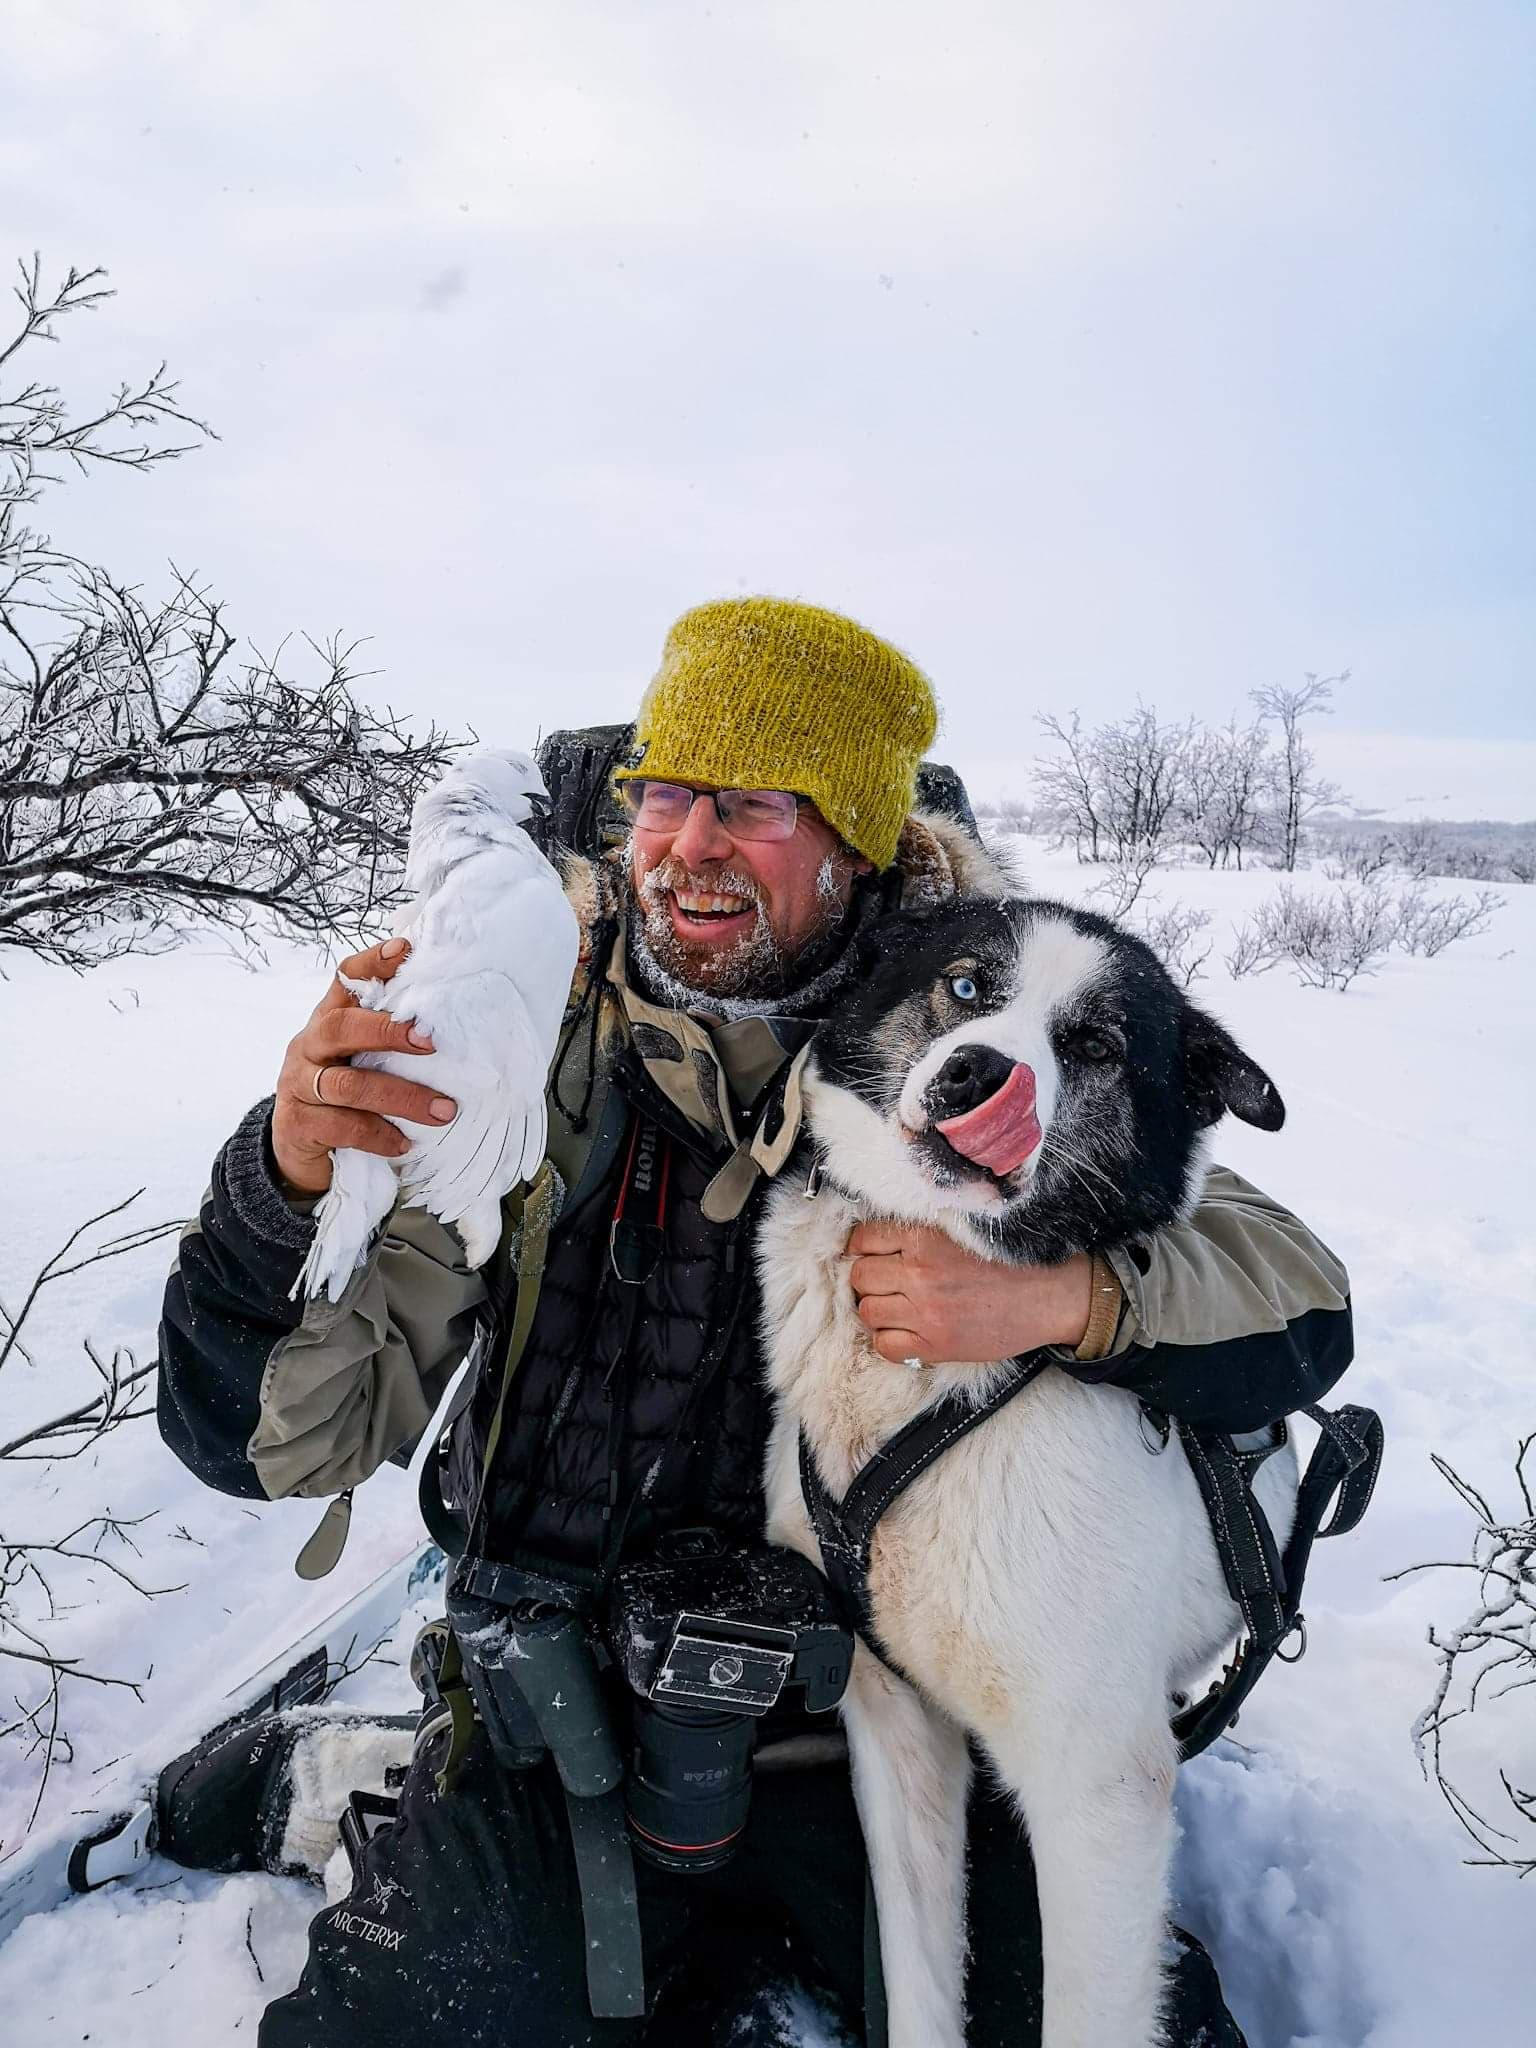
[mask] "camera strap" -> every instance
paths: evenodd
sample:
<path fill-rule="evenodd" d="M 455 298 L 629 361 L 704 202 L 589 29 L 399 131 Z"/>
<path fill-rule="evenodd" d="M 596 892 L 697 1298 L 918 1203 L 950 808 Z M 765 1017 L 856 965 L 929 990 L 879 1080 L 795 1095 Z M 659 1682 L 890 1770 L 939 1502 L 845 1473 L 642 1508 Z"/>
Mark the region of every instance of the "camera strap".
<path fill-rule="evenodd" d="M 643 1114 L 635 1118 L 610 1230 L 610 1261 L 615 1278 L 628 1287 L 642 1287 L 657 1267 L 663 1249 L 672 1156 L 672 1140 L 653 1119 Z M 637 1205 L 651 1196 L 654 1211 L 648 1224 L 629 1213 L 632 1194 Z"/>

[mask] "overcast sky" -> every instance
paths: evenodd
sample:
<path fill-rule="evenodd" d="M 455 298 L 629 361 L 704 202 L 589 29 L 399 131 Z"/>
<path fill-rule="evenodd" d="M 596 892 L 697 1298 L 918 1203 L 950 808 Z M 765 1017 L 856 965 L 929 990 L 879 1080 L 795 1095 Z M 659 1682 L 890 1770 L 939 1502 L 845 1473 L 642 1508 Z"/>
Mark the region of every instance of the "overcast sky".
<path fill-rule="evenodd" d="M 154 479 L 106 478 L 54 501 L 57 538 L 150 582 L 169 557 L 210 577 L 258 642 L 292 628 L 368 634 L 381 697 L 499 740 L 632 711 L 674 614 L 735 590 L 793 594 L 849 611 L 905 646 L 933 675 L 947 714 L 941 747 L 986 792 L 1023 787 L 1036 709 L 1224 713 L 1257 685 L 1346 668 L 1330 758 L 1369 803 L 1432 799 L 1457 814 L 1536 815 L 1536 386 L 1536 11 L 1527 2 L 1112 0 L 501 0 L 454 4 L 0 0 L 0 246 L 110 269 L 118 298 L 68 330 L 47 364 L 81 397 L 166 355 L 222 440 Z"/>

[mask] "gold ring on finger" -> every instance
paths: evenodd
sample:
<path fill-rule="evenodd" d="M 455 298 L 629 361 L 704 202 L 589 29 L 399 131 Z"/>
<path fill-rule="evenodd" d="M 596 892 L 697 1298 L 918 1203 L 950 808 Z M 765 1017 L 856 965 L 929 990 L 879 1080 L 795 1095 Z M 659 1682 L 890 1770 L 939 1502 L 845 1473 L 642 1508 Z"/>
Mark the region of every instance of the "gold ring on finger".
<path fill-rule="evenodd" d="M 317 1066 L 314 1070 L 312 1076 L 312 1092 L 316 1101 L 323 1106 L 331 1106 L 321 1092 L 319 1083 L 322 1075 L 330 1069 L 324 1066 Z"/>

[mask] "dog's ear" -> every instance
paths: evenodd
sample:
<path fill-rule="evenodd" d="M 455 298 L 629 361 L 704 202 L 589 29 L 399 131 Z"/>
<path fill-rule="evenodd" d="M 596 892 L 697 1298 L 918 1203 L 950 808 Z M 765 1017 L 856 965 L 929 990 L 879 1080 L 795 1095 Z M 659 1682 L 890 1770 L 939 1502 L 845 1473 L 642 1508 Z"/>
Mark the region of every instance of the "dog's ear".
<path fill-rule="evenodd" d="M 1199 1126 L 1213 1125 L 1228 1111 L 1247 1123 L 1267 1131 L 1279 1130 L 1285 1120 L 1285 1106 L 1270 1078 L 1242 1050 L 1219 1022 L 1196 1006 L 1186 1003 L 1182 1023 L 1182 1047 L 1186 1095 Z"/>

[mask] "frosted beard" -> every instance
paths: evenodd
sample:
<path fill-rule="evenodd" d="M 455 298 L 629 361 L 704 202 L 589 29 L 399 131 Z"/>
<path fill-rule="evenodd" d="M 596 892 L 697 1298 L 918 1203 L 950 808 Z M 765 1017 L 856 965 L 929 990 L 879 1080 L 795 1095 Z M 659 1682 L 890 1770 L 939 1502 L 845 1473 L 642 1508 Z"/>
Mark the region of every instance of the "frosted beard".
<path fill-rule="evenodd" d="M 773 928 L 761 888 L 750 875 L 728 868 L 700 877 L 670 854 L 633 891 L 639 919 L 638 950 L 647 968 L 679 991 L 714 998 L 726 1009 L 739 1003 L 753 1008 L 820 978 L 839 951 L 845 905 L 836 863 L 830 854 L 816 876 L 816 914 L 809 932 L 791 954 L 786 952 Z M 674 890 L 732 896 L 750 905 L 755 913 L 752 924 L 727 945 L 691 944 L 677 935 L 667 897 Z"/>

